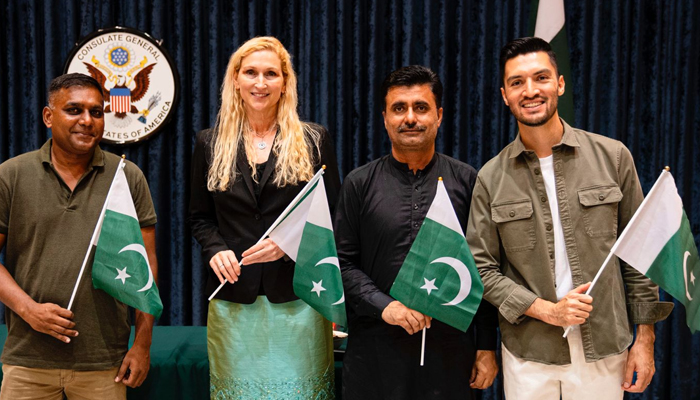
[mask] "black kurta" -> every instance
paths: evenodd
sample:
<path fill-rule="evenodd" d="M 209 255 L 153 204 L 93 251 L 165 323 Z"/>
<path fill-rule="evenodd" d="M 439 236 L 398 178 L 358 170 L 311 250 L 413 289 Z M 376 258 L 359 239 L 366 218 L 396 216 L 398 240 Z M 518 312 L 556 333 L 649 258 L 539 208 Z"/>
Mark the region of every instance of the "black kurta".
<path fill-rule="evenodd" d="M 471 399 L 469 381 L 476 348 L 494 350 L 496 346 L 496 309 L 483 302 L 469 330 L 465 333 L 435 320 L 427 332 L 426 343 L 425 366 L 420 368 L 421 333 L 408 335 L 403 328 L 385 323 L 381 318 L 382 311 L 393 300 L 388 293 L 431 205 L 436 192 L 438 177 L 442 178 L 462 228 L 466 227 L 474 182 L 477 174 L 473 167 L 436 152 L 430 163 L 423 169 L 414 174 L 408 167 L 388 155 L 351 172 L 343 183 L 335 217 L 336 241 L 348 308 L 349 342 L 344 360 L 343 379 L 344 400 L 391 399 Z"/>

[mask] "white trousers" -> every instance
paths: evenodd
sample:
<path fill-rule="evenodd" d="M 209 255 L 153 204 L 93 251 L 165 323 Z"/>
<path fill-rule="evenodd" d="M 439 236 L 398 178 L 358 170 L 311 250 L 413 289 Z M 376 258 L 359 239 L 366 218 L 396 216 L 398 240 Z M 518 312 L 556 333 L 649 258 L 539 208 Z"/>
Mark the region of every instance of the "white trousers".
<path fill-rule="evenodd" d="M 623 396 L 622 384 L 624 377 L 624 370 L 627 358 L 627 349 L 624 353 L 586 364 L 580 330 L 577 325 L 567 336 L 572 361 L 571 365 L 550 365 L 521 359 L 511 353 L 502 345 L 502 351 L 505 395 L 507 400 L 621 400 Z"/>

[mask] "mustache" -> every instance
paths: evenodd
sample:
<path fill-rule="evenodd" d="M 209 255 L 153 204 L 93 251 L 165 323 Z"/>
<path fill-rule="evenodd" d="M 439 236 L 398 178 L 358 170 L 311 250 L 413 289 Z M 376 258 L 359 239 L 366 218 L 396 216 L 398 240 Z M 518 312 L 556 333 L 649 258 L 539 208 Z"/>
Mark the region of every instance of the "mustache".
<path fill-rule="evenodd" d="M 416 125 L 418 124 L 410 126 L 408 125 L 401 125 L 398 129 L 399 133 L 406 131 L 426 131 L 427 127 L 423 125 Z"/>

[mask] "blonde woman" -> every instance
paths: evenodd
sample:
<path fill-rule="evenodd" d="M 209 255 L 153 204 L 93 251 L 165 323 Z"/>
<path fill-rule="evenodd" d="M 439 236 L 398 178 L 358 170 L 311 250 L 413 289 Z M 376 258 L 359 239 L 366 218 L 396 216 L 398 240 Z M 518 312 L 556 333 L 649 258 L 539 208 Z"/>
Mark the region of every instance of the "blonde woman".
<path fill-rule="evenodd" d="M 198 133 L 193 156 L 190 219 L 193 235 L 202 247 L 202 255 L 209 272 L 206 286 L 207 296 L 225 280 L 229 281 L 208 305 L 208 345 L 212 399 L 283 398 L 334 399 L 332 337 L 331 324 L 294 295 L 292 284 L 294 264 L 270 238 L 256 243 L 278 216 L 320 167 L 326 165 L 325 181 L 330 205 L 334 206 L 340 183 L 334 150 L 326 130 L 321 126 L 300 121 L 297 111 L 297 83 L 288 52 L 275 37 L 258 37 L 245 42 L 230 58 L 222 88 L 222 103 L 215 127 Z"/>

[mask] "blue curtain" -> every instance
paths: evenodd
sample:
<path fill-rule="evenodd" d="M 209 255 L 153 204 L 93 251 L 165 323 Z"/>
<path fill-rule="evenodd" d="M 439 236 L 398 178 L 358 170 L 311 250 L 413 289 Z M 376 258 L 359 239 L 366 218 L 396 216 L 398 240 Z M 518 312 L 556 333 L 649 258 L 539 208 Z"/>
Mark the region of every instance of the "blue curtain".
<path fill-rule="evenodd" d="M 445 85 L 443 126 L 438 137 L 437 150 L 479 167 L 514 138 L 517 127 L 499 94 L 498 51 L 510 39 L 526 35 L 531 11 L 529 1 L 372 0 L 327 2 L 306 0 L 266 1 L 188 0 L 136 2 L 87 0 L 83 1 L 0 0 L 0 41 L 5 49 L 0 64 L 0 161 L 39 147 L 50 135 L 40 119 L 48 82 L 62 72 L 67 55 L 80 38 L 98 29 L 119 25 L 140 29 L 161 40 L 175 62 L 181 81 L 181 93 L 175 116 L 166 129 L 151 140 L 125 148 L 107 147 L 111 152 L 124 153 L 141 167 L 149 182 L 159 218 L 157 228 L 160 287 L 166 309 L 159 323 L 163 325 L 204 325 L 207 309 L 203 289 L 205 267 L 186 223 L 190 159 L 196 131 L 212 126 L 219 105 L 220 87 L 229 55 L 244 41 L 256 35 L 276 35 L 290 51 L 298 76 L 301 118 L 326 125 L 334 138 L 342 175 L 390 151 L 380 112 L 381 102 L 375 92 L 389 71 L 406 64 L 424 64 L 436 70 Z M 698 243 L 700 235 L 700 159 L 693 154 L 700 145 L 700 2 L 677 0 L 629 1 L 567 1 L 566 13 L 572 70 L 566 88 L 574 92 L 576 126 L 621 140 L 633 151 L 644 192 L 648 192 L 663 166 L 670 165 Z M 679 304 L 668 321 L 657 324 L 656 374 L 650 390 L 629 399 L 694 399 L 700 392 L 700 335 L 691 335 L 685 324 L 685 310 Z M 484 398 L 501 398 L 497 387 L 486 392 Z"/>

